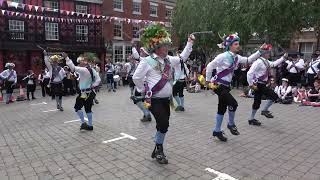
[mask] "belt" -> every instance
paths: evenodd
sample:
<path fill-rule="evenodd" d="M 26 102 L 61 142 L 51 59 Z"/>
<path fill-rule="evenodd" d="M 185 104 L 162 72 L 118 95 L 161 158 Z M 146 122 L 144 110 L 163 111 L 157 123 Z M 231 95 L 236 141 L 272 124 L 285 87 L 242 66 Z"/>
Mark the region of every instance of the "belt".
<path fill-rule="evenodd" d="M 86 88 L 88 89 L 83 89 L 79 90 L 82 92 L 80 93 L 85 93 L 93 91 L 92 90 L 92 88 Z"/>

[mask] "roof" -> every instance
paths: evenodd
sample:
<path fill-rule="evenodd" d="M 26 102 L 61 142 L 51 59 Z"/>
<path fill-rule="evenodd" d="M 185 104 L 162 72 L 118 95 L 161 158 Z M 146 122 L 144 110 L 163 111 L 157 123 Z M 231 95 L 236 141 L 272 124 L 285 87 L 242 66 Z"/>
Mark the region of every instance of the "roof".
<path fill-rule="evenodd" d="M 98 4 L 102 4 L 103 2 L 103 0 L 76 0 L 74 1 L 83 2 L 94 3 Z"/>

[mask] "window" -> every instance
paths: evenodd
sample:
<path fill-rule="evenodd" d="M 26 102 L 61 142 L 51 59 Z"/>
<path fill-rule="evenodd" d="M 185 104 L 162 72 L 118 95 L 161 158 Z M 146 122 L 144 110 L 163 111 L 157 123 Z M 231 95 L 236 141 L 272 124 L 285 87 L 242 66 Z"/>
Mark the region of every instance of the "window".
<path fill-rule="evenodd" d="M 140 38 L 140 35 L 136 35 L 136 33 L 140 30 L 140 26 L 137 24 L 133 24 L 132 28 L 133 38 Z"/>
<path fill-rule="evenodd" d="M 54 23 L 46 22 L 45 25 L 45 32 L 46 40 L 59 40 L 59 34 L 58 27 L 58 23 Z"/>
<path fill-rule="evenodd" d="M 44 0 L 43 5 L 44 3 L 44 7 L 50 8 L 54 10 L 52 11 L 58 12 L 59 6 L 59 5 L 58 1 L 52 0 Z M 50 12 L 50 9 L 49 10 Z"/>
<path fill-rule="evenodd" d="M 123 12 L 123 0 L 113 0 L 113 7 L 115 11 L 119 11 Z"/>
<path fill-rule="evenodd" d="M 132 46 L 125 46 L 125 60 L 127 61 L 129 53 L 130 54 L 132 54 Z"/>
<path fill-rule="evenodd" d="M 306 60 L 310 59 L 313 52 L 313 43 L 311 42 L 303 42 L 305 43 L 300 43 L 300 47 L 299 45 L 300 52 L 304 54 L 303 58 Z"/>
<path fill-rule="evenodd" d="M 158 17 L 157 13 L 158 9 L 158 5 L 154 3 L 150 3 L 150 16 L 157 17 Z"/>
<path fill-rule="evenodd" d="M 114 46 L 114 60 L 115 62 L 119 62 L 123 61 L 123 46 Z"/>
<path fill-rule="evenodd" d="M 166 14 L 165 15 L 166 19 L 170 19 L 172 14 L 172 9 L 166 9 Z"/>
<path fill-rule="evenodd" d="M 82 13 L 87 14 L 88 12 L 88 6 L 84 5 L 76 4 L 76 12 L 78 13 Z"/>
<path fill-rule="evenodd" d="M 141 14 L 141 2 L 139 2 L 133 1 L 133 14 Z"/>
<path fill-rule="evenodd" d="M 88 42 L 88 26 L 86 25 L 76 25 L 76 38 L 77 42 Z"/>
<path fill-rule="evenodd" d="M 24 21 L 13 20 L 9 20 L 9 30 L 11 35 L 11 39 L 18 40 L 24 40 Z"/>
<path fill-rule="evenodd" d="M 117 38 L 122 38 L 122 23 L 116 22 L 114 24 L 114 37 Z"/>

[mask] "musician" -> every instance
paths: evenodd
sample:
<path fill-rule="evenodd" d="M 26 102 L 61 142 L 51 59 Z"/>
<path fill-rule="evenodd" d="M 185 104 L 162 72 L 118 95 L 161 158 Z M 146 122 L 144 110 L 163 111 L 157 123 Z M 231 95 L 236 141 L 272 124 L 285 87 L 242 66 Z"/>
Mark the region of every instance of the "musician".
<path fill-rule="evenodd" d="M 34 93 L 36 88 L 36 77 L 32 70 L 28 70 L 28 75 L 23 78 L 22 81 L 26 82 L 27 86 L 27 100 L 30 100 L 30 94 L 31 92 L 32 99 L 37 99 L 34 97 Z"/>

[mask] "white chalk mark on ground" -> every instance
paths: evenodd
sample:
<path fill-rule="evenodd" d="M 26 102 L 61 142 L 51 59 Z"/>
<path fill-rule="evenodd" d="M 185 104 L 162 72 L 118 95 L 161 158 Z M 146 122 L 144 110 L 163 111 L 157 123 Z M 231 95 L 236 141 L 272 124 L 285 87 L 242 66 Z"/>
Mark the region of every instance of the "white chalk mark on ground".
<path fill-rule="evenodd" d="M 108 143 L 116 141 L 123 139 L 129 139 L 134 140 L 138 139 L 130 135 L 123 133 L 121 133 L 119 134 L 123 136 L 121 137 L 120 137 L 112 139 L 105 141 L 101 142 L 104 143 Z"/>
<path fill-rule="evenodd" d="M 211 180 L 239 180 L 227 174 L 223 173 L 220 172 L 210 168 L 206 168 L 205 170 L 216 175 L 217 175 L 217 177 Z"/>
<path fill-rule="evenodd" d="M 46 105 L 48 103 L 44 102 L 40 102 L 42 103 L 30 104 L 31 106 L 40 105 Z"/>
<path fill-rule="evenodd" d="M 45 113 L 49 112 L 60 111 L 57 109 L 52 110 L 43 111 L 41 111 Z"/>
<path fill-rule="evenodd" d="M 79 122 L 81 120 L 79 119 L 75 119 L 77 120 L 74 120 L 63 122 L 66 123 Z M 83 119 L 86 121 L 88 121 L 88 119 L 86 118 Z"/>

